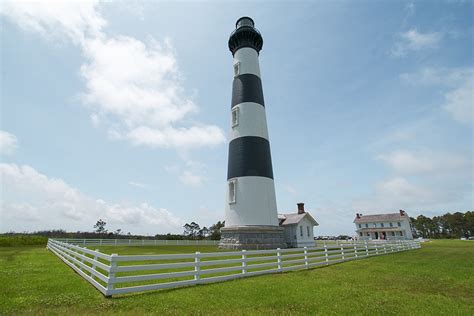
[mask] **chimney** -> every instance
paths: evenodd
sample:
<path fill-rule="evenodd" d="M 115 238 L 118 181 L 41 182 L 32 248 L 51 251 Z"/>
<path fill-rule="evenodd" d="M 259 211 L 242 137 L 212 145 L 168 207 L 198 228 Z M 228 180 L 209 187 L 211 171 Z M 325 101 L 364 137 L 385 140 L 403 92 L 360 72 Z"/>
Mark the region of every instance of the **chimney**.
<path fill-rule="evenodd" d="M 305 213 L 304 207 L 304 203 L 297 203 L 298 210 L 298 214 L 302 214 Z"/>
<path fill-rule="evenodd" d="M 401 216 L 402 216 L 406 215 L 405 211 L 401 210 L 399 210 Z"/>
<path fill-rule="evenodd" d="M 362 214 L 356 213 L 356 218 L 359 219 L 360 219 L 360 218 Z"/>

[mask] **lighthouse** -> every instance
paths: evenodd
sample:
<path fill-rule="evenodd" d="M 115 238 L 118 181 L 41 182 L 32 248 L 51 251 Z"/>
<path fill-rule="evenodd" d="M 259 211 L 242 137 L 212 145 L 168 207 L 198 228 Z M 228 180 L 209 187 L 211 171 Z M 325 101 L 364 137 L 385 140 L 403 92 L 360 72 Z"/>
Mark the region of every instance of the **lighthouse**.
<path fill-rule="evenodd" d="M 263 46 L 263 39 L 259 31 L 255 28 L 253 19 L 247 17 L 242 17 L 236 21 L 236 29 L 230 34 L 228 45 L 233 57 L 233 75 L 232 94 L 230 119 L 231 127 L 229 143 L 226 200 L 225 211 L 225 228 L 221 228 L 221 236 L 220 247 L 232 249 L 270 249 L 284 246 L 283 228 L 279 227 L 269 138 L 259 63 L 259 53 Z"/>

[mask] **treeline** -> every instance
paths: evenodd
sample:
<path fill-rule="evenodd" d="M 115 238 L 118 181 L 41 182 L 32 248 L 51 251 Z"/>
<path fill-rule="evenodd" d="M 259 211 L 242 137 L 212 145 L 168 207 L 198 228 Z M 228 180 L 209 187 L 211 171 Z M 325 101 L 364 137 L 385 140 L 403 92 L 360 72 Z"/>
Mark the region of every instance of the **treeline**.
<path fill-rule="evenodd" d="M 156 239 L 161 240 L 200 240 L 205 239 L 216 240 L 220 240 L 220 230 L 226 223 L 219 221 L 209 227 L 201 226 L 195 222 L 187 223 L 183 226 L 184 230 L 182 234 L 173 234 L 169 233 L 165 234 L 157 234 L 153 236 L 147 236 L 131 234 L 130 232 L 124 234 L 120 228 L 112 232 L 106 229 L 107 223 L 100 218 L 93 227 L 95 231 L 91 232 L 78 231 L 74 232 L 68 232 L 62 229 L 37 231 L 33 232 L 23 232 L 21 233 L 11 232 L 0 234 L 0 237 L 7 237 L 11 240 L 16 240 L 21 243 L 22 239 L 29 242 L 33 241 L 32 237 L 37 236 L 38 237 L 38 243 L 45 243 L 48 238 L 59 238 L 82 239 L 139 239 L 152 240 Z M 17 239 L 10 239 L 14 237 Z"/>
<path fill-rule="evenodd" d="M 410 218 L 414 237 L 435 238 L 457 238 L 474 236 L 474 211 L 469 211 L 464 213 L 459 212 L 451 213 L 447 213 L 441 216 L 427 217 L 423 215 L 420 215 L 416 218 Z"/>

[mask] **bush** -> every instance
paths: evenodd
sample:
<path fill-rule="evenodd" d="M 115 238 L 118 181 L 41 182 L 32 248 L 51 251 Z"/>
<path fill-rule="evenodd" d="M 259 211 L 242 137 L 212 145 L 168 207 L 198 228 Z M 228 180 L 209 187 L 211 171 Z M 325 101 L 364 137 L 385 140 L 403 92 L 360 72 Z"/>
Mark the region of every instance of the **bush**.
<path fill-rule="evenodd" d="M 17 246 L 36 245 L 42 245 L 46 246 L 48 239 L 47 237 L 31 235 L 18 235 L 8 236 L 2 235 L 4 236 L 0 236 L 0 246 L 7 247 Z"/>

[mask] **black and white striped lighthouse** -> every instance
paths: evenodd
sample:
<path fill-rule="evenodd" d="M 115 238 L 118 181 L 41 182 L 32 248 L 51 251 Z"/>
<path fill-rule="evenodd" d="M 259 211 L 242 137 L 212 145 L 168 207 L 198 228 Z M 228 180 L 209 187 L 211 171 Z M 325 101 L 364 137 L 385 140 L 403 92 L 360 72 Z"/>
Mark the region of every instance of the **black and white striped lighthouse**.
<path fill-rule="evenodd" d="M 263 40 L 261 34 L 254 26 L 254 21 L 248 17 L 243 17 L 237 20 L 235 31 L 231 34 L 228 44 L 233 56 L 233 68 L 234 74 L 231 107 L 231 128 L 229 148 L 227 180 L 227 198 L 226 203 L 225 226 L 221 231 L 221 238 L 220 247 L 236 249 L 263 249 L 283 247 L 283 229 L 279 227 L 269 139 L 266 119 L 265 108 L 258 57 L 263 45 Z"/>

